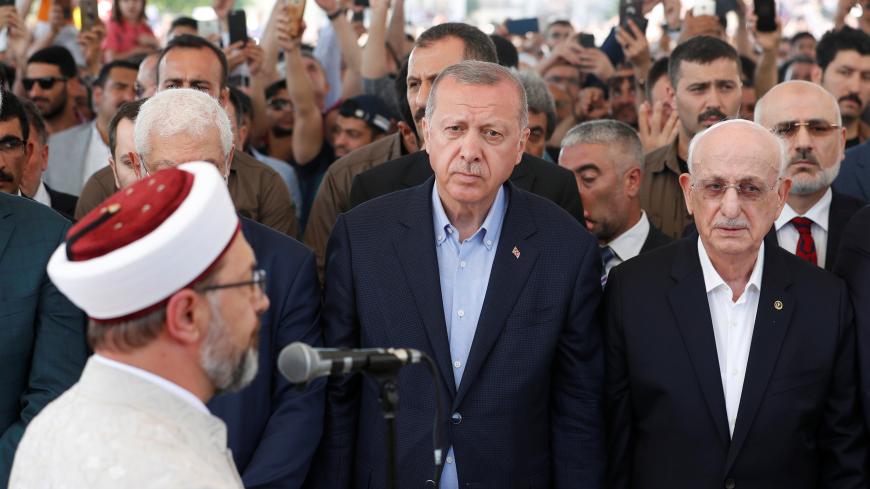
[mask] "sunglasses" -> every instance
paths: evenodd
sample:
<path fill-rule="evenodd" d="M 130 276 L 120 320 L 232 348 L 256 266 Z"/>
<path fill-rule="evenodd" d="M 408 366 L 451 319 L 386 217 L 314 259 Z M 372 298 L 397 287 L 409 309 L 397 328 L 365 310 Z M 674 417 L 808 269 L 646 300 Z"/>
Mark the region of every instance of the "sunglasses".
<path fill-rule="evenodd" d="M 805 122 L 793 121 L 784 122 L 776 124 L 770 131 L 779 137 L 788 138 L 793 137 L 798 131 L 801 126 L 805 126 L 811 136 L 824 136 L 829 134 L 841 126 L 824 120 L 814 119 Z"/>
<path fill-rule="evenodd" d="M 22 83 L 26 91 L 30 91 L 36 83 L 39 85 L 41 89 L 46 90 L 51 89 L 57 81 L 64 82 L 68 79 L 64 77 L 40 77 L 38 78 L 23 78 Z"/>

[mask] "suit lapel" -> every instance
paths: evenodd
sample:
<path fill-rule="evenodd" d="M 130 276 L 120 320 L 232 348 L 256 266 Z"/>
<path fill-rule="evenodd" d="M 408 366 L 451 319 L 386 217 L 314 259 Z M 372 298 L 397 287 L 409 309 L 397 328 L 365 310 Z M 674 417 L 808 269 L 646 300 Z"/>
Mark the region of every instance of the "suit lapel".
<path fill-rule="evenodd" d="M 783 250 L 766 247 L 759 300 L 742 393 L 735 427 L 726 463 L 726 474 L 734 462 L 750 430 L 777 361 L 781 346 L 787 332 L 794 306 L 795 299 L 786 291 L 792 280 L 788 265 L 783 259 Z"/>
<path fill-rule="evenodd" d="M 538 251 L 532 243 L 527 240 L 536 230 L 528 210 L 525 196 L 516 191 L 516 187 L 508 184 L 510 199 L 496 250 L 486 294 L 467 362 L 453 406 L 454 410 L 458 407 L 485 362 L 488 355 L 499 336 L 536 262 Z M 515 246 L 519 252 L 519 258 L 513 252 Z"/>
<path fill-rule="evenodd" d="M 527 154 L 523 153 L 522 158 L 519 164 L 515 166 L 510 178 L 510 181 L 517 187 L 531 192 L 535 182 L 535 177 L 534 173 L 528 171 L 528 165 L 525 164 L 528 158 Z"/>
<path fill-rule="evenodd" d="M 418 310 L 434 354 L 434 359 L 440 371 L 442 380 L 450 393 L 455 394 L 456 390 L 451 366 L 449 342 L 447 337 L 435 244 L 432 213 L 430 201 L 434 178 L 430 178 L 426 183 L 415 190 L 400 224 L 401 230 L 394 236 L 393 243 L 408 285 Z"/>
<path fill-rule="evenodd" d="M 14 197 L 4 195 L 0 200 L 0 259 L 2 259 L 5 248 L 10 239 L 15 226 L 13 220 L 11 219 L 12 213 L 12 209 L 5 199 L 14 198 Z"/>
<path fill-rule="evenodd" d="M 407 165 L 406 170 L 402 178 L 404 188 L 408 188 L 417 186 L 424 182 L 433 175 L 427 152 L 423 150 L 408 156 L 411 160 L 413 164 Z"/>
<path fill-rule="evenodd" d="M 829 224 L 827 236 L 827 242 L 825 266 L 826 270 L 831 271 L 835 263 L 841 237 L 850 218 L 859 208 L 852 209 L 848 208 L 847 204 L 839 193 L 833 191 L 832 199 L 829 211 Z"/>
<path fill-rule="evenodd" d="M 724 395 L 712 322 L 703 275 L 698 255 L 697 238 L 684 240 L 682 244 L 684 251 L 678 254 L 672 269 L 672 276 L 677 282 L 668 295 L 678 326 L 713 422 L 724 444 L 729 444 L 729 433 Z"/>

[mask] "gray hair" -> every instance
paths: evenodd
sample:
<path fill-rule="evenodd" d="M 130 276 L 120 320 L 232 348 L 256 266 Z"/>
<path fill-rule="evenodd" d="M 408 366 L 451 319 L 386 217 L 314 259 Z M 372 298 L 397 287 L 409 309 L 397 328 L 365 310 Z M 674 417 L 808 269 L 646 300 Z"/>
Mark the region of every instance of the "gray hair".
<path fill-rule="evenodd" d="M 842 117 L 837 98 L 827 90 L 819 85 L 802 80 L 790 80 L 776 85 L 761 98 L 757 102 L 754 112 L 754 121 L 761 125 L 762 114 L 768 100 L 776 98 L 776 92 L 778 88 L 794 86 L 815 90 L 824 95 L 829 101 L 835 111 L 837 123 L 841 128 L 843 126 Z"/>
<path fill-rule="evenodd" d="M 537 113 L 546 115 L 547 124 L 546 133 L 546 138 L 549 139 L 552 135 L 555 129 L 556 125 L 555 105 L 546 83 L 538 74 L 531 71 L 518 72 L 517 75 L 525 90 L 527 100 L 528 110 Z"/>
<path fill-rule="evenodd" d="M 612 159 L 614 166 L 620 169 L 622 174 L 635 167 L 640 168 L 643 172 L 644 156 L 643 146 L 637 132 L 630 126 L 622 122 L 609 119 L 604 119 L 585 122 L 571 128 L 561 141 L 561 150 L 581 144 L 594 144 L 607 146 L 612 154 L 616 152 Z"/>
<path fill-rule="evenodd" d="M 761 125 L 755 122 L 741 119 L 732 119 L 719 122 L 707 129 L 700 132 L 691 140 L 688 150 L 688 157 L 687 164 L 689 173 L 693 175 L 693 169 L 696 157 L 696 150 L 701 141 L 709 134 L 722 127 L 730 125 L 740 124 L 764 134 L 768 137 L 775 141 L 779 149 L 779 166 L 778 177 L 784 177 L 789 160 L 789 152 L 787 143 L 782 139 L 777 137 Z"/>
<path fill-rule="evenodd" d="M 161 91 L 145 102 L 141 107 L 135 122 L 134 133 L 136 151 L 146 160 L 152 149 L 152 142 L 161 137 L 167 137 L 179 134 L 188 134 L 194 136 L 200 136 L 213 129 L 219 132 L 222 152 L 224 157 L 229 155 L 233 142 L 232 127 L 227 113 L 217 100 L 205 93 L 194 89 L 181 88 Z"/>
<path fill-rule="evenodd" d="M 483 61 L 466 60 L 445 69 L 440 73 L 434 82 L 429 95 L 425 111 L 425 118 L 430 123 L 435 110 L 436 97 L 438 89 L 443 80 L 451 78 L 461 85 L 482 86 L 494 86 L 502 82 L 507 82 L 514 85 L 519 96 L 520 108 L 518 115 L 519 126 L 521 130 L 526 129 L 528 125 L 528 104 L 525 90 L 522 83 L 513 72 L 506 68 L 497 64 Z"/>

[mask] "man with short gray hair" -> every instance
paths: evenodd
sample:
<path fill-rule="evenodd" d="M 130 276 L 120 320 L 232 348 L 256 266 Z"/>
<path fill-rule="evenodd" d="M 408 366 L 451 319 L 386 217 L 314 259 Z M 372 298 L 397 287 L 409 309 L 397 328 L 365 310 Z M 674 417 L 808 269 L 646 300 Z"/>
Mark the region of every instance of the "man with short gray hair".
<path fill-rule="evenodd" d="M 755 120 L 781 138 L 788 146 L 788 165 L 785 171 L 792 181 L 792 186 L 783 212 L 775 222 L 775 243 L 811 263 L 832 271 L 843 230 L 851 217 L 865 205 L 864 201 L 839 193 L 830 187 L 838 175 L 845 150 L 846 134 L 837 99 L 821 86 L 808 82 L 796 80 L 780 84 L 772 88 L 756 105 Z"/>
<path fill-rule="evenodd" d="M 472 487 L 603 487 L 604 447 L 601 404 L 603 348 L 597 323 L 600 263 L 594 238 L 552 202 L 522 190 L 507 180 L 521 159 L 529 132 L 524 87 L 512 72 L 494 63 L 466 61 L 447 67 L 434 81 L 421 123 L 434 176 L 422 184 L 366 203 L 338 217 L 327 251 L 323 323 L 327 346 L 340 348 L 407 347 L 427 353 L 437 364 L 435 384 L 423 369 L 407 369 L 398 380 L 403 402 L 398 412 L 397 487 L 438 487 L 445 489 Z M 362 471 L 369 487 L 386 487 L 388 477 L 381 415 L 374 386 L 356 376 L 330 380 L 323 466 L 329 468 L 334 487 L 352 487 Z M 450 409 L 445 439 L 437 448 L 447 455 L 443 469 L 433 464 L 431 422 L 435 412 L 434 387 Z"/>
<path fill-rule="evenodd" d="M 604 286 L 609 271 L 615 266 L 631 258 L 664 245 L 672 241 L 652 224 L 641 207 L 639 194 L 642 183 L 644 155 L 642 144 L 636 131 L 625 123 L 613 120 L 600 120 L 583 123 L 569 130 L 562 142 L 559 164 L 574 173 L 584 208 L 584 216 L 587 229 L 598 237 L 603 267 L 601 281 Z"/>
<path fill-rule="evenodd" d="M 776 246 L 766 246 L 764 239 L 785 204 L 792 180 L 782 177 L 785 153 L 779 139 L 762 126 L 742 119 L 718 123 L 695 137 L 688 148 L 688 172 L 680 175 L 680 184 L 699 233 L 626 262 L 611 272 L 606 289 L 607 397 L 610 487 L 713 488 L 865 488 L 866 439 L 857 407 L 855 340 L 852 309 L 844 282 Z"/>
<path fill-rule="evenodd" d="M 555 130 L 556 123 L 555 104 L 544 80 L 534 72 L 526 71 L 517 74 L 526 92 L 529 116 L 529 138 L 526 144 L 525 153 L 550 161 L 553 161 L 546 150 L 546 143 Z"/>

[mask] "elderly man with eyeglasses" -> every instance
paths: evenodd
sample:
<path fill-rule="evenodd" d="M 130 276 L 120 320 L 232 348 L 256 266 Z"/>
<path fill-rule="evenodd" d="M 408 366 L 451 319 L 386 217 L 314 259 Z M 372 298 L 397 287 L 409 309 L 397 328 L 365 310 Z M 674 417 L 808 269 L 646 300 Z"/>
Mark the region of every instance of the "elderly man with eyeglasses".
<path fill-rule="evenodd" d="M 216 397 L 208 405 L 209 410 L 227 424 L 229 446 L 246 487 L 301 487 L 321 435 L 324 411 L 324 391 L 322 382 L 315 384 L 304 391 L 297 390 L 280 376 L 277 370 L 277 357 L 282 347 L 296 340 L 315 345 L 322 345 L 320 323 L 320 290 L 313 253 L 298 241 L 242 216 L 240 229 L 256 255 L 258 266 L 268 273 L 266 292 L 273 306 L 263 315 L 259 339 L 259 372 L 249 387 L 238 393 Z M 233 152 L 231 120 L 216 99 L 198 90 L 180 88 L 160 92 L 142 104 L 135 118 L 133 133 L 135 151 L 115 156 L 121 159 L 115 164 L 128 166 L 139 179 L 190 161 L 206 161 L 213 164 L 226 181 Z"/>
<path fill-rule="evenodd" d="M 786 173 L 793 181 L 784 209 L 775 222 L 775 236 L 772 232 L 768 243 L 775 243 L 809 262 L 829 270 L 833 267 L 842 234 L 850 218 L 865 205 L 863 201 L 837 192 L 831 188 L 832 182 L 837 178 L 844 153 L 846 135 L 836 98 L 817 84 L 795 80 L 775 86 L 756 104 L 755 121 L 767 128 L 787 143 L 789 152 Z"/>
<path fill-rule="evenodd" d="M 787 487 L 797 489 L 865 487 L 865 437 L 857 407 L 855 336 L 852 310 L 845 282 L 776 246 L 767 246 L 763 240 L 785 205 L 791 187 L 785 143 L 761 125 L 740 119 L 718 123 L 695 137 L 688 150 L 688 172 L 678 177 L 686 203 L 700 234 L 630 260 L 611 271 L 606 288 L 606 388 L 610 452 L 610 487 L 680 488 L 723 487 L 727 489 Z"/>

